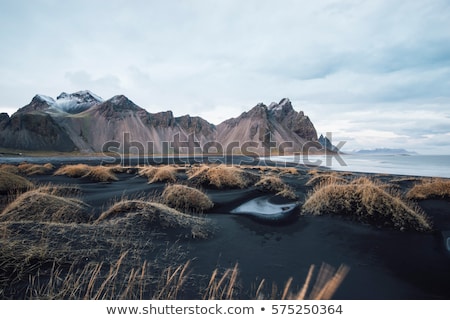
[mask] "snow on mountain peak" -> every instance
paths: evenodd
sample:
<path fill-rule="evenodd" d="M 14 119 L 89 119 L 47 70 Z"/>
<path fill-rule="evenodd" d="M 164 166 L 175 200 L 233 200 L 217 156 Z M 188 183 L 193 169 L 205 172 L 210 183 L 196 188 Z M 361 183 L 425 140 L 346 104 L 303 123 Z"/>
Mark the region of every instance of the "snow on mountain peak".
<path fill-rule="evenodd" d="M 287 98 L 283 98 L 279 103 L 273 102 L 269 105 L 269 110 L 274 111 L 281 111 L 286 106 L 290 109 L 292 109 L 292 106 L 290 100 Z"/>
<path fill-rule="evenodd" d="M 103 102 L 104 100 L 100 97 L 87 90 L 86 90 L 68 94 L 63 92 L 58 96 L 54 106 L 59 109 L 66 112 L 71 113 L 78 113 L 84 111 L 88 109 L 92 106 Z"/>
<path fill-rule="evenodd" d="M 50 97 L 45 95 L 38 94 L 34 97 L 36 98 L 42 101 L 42 102 L 46 102 L 48 105 L 53 106 L 55 104 L 55 100 L 54 99 Z"/>

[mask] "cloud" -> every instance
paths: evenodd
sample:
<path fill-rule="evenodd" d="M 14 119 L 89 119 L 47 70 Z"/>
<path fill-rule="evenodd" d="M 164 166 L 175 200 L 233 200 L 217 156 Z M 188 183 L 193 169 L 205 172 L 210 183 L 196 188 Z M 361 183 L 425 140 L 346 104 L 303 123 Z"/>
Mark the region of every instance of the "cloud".
<path fill-rule="evenodd" d="M 74 91 L 85 90 L 85 89 L 90 90 L 97 93 L 107 99 L 114 95 L 121 93 L 121 82 L 119 78 L 113 75 L 108 74 L 98 77 L 94 77 L 89 73 L 83 70 L 71 72 L 66 72 L 65 77 L 69 82 L 70 89 Z M 67 89 L 63 89 L 62 91 L 67 91 Z M 108 96 L 104 96 L 104 94 L 108 94 Z"/>
<path fill-rule="evenodd" d="M 245 2 L 234 0 L 215 2 L 195 0 L 188 3 L 172 1 L 136 1 L 131 4 L 120 1 L 66 1 L 38 0 L 27 2 L 0 2 L 0 37 L 3 41 L 0 56 L 0 90 L 5 93 L 0 109 L 10 105 L 24 106 L 36 92 L 55 96 L 62 91 L 89 89 L 105 98 L 121 93 L 152 112 L 171 108 L 175 114 L 197 114 L 215 123 L 236 116 L 260 102 L 269 103 L 289 96 L 297 109 L 302 109 L 309 115 L 320 132 L 333 131 L 338 136 L 349 138 L 348 147 L 362 143 L 382 147 L 401 140 L 419 139 L 422 148 L 434 144 L 432 139 L 424 138 L 427 134 L 442 135 L 449 124 L 445 116 L 450 102 L 450 31 L 450 3 L 445 0 L 408 0 L 392 1 L 328 0 L 312 2 L 287 0 L 280 3 L 251 0 Z M 376 141 L 363 130 L 381 134 Z M 389 132 L 399 136 L 393 140 L 382 132 Z"/>

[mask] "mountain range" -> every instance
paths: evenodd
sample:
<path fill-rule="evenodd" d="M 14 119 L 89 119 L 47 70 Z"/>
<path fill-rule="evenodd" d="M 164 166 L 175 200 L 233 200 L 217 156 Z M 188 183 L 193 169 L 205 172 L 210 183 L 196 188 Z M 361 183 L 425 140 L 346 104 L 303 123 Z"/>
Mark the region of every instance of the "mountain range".
<path fill-rule="evenodd" d="M 271 152 L 282 153 L 300 152 L 306 147 L 312 147 L 316 149 L 324 149 L 318 140 L 316 129 L 308 117 L 302 111 L 296 112 L 288 98 L 284 98 L 278 103 L 272 103 L 268 106 L 260 103 L 238 117 L 229 119 L 217 125 L 212 124 L 200 117 L 187 115 L 175 117 L 171 111 L 152 113 L 138 106 L 125 96 L 120 95 L 104 100 L 90 91 L 80 91 L 72 94 L 62 93 L 55 99 L 44 95 L 35 95 L 29 104 L 21 108 L 11 116 L 5 113 L 0 113 L 0 148 L 31 151 L 81 152 L 86 153 L 109 151 L 111 146 L 122 152 L 129 153 L 145 152 L 159 154 L 177 152 L 181 153 L 202 152 L 234 152 L 241 153 L 247 151 L 258 154 L 262 154 L 271 148 Z"/>

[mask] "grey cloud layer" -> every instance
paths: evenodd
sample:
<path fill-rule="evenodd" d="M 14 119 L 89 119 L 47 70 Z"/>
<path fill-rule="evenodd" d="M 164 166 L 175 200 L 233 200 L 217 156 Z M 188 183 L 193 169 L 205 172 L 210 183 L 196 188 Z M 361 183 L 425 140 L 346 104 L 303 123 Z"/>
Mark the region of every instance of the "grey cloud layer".
<path fill-rule="evenodd" d="M 388 146 L 394 144 L 387 131 L 405 140 L 436 134 L 445 136 L 450 124 L 447 111 L 450 99 L 450 2 L 442 0 L 389 1 L 385 0 L 365 1 L 187 1 L 38 1 L 0 2 L 0 36 L 2 43 L 0 54 L 0 90 L 4 93 L 0 102 L 0 112 L 25 105 L 36 92 L 55 96 L 61 92 L 89 89 L 106 98 L 119 93 L 126 94 L 142 107 L 174 110 L 176 114 L 198 114 L 216 123 L 260 102 L 268 103 L 287 97 L 312 117 L 320 132 L 331 129 L 355 141 L 366 135 L 368 146 Z M 442 150 L 442 139 L 423 138 L 415 148 L 426 150 L 436 141 L 436 148 Z M 403 112 L 412 114 L 407 119 L 397 115 Z M 381 131 L 377 140 L 369 137 Z M 358 130 L 370 130 L 358 136 Z M 432 117 L 422 116 L 429 110 Z"/>

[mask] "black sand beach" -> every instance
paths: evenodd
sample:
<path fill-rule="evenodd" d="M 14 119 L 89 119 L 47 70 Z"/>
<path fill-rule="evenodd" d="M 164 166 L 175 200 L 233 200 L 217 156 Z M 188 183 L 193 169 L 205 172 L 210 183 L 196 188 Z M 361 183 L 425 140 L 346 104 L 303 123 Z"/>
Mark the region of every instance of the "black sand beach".
<path fill-rule="evenodd" d="M 229 188 L 221 189 L 205 186 L 200 187 L 214 203 L 214 207 L 199 215 L 206 217 L 211 225 L 211 233 L 205 240 L 179 236 L 178 231 L 168 231 L 163 235 L 152 240 L 159 243 L 154 251 L 147 252 L 148 256 L 136 260 L 154 260 L 161 255 L 161 248 L 178 247 L 174 264 L 190 260 L 190 279 L 183 290 L 178 293 L 177 299 L 201 299 L 198 286 L 206 285 L 213 270 L 231 268 L 238 264 L 239 272 L 235 299 L 254 299 L 257 285 L 264 279 L 269 293 L 275 285 L 281 289 L 289 278 L 293 276 L 292 289 L 300 290 L 312 264 L 319 267 L 323 262 L 337 268 L 343 263 L 351 269 L 333 297 L 337 299 L 450 299 L 450 250 L 445 246 L 450 233 L 450 198 L 436 198 L 418 201 L 418 205 L 423 209 L 433 223 L 432 230 L 427 232 L 403 231 L 366 224 L 338 216 L 325 215 L 317 216 L 300 214 L 302 205 L 313 187 L 305 184 L 312 177 L 311 168 L 297 167 L 298 174 L 274 170 L 275 174 L 294 190 L 298 200 L 285 199 L 251 185 L 244 188 Z M 91 221 L 96 219 L 116 201 L 161 195 L 167 182 L 147 183 L 148 179 L 138 175 L 136 168 L 117 175 L 117 181 L 99 182 L 53 174 L 64 163 L 54 159 L 55 168 L 50 173 L 27 176 L 30 181 L 37 185 L 78 186 L 80 199 L 90 206 Z M 238 206 L 261 196 L 266 196 L 275 204 L 287 204 L 296 202 L 297 206 L 287 219 L 268 221 L 251 215 L 230 213 Z M 30 293 L 25 290 L 26 282 L 7 283 L 5 273 L 10 271 L 0 256 L 0 273 L 3 273 L 0 292 L 3 299 L 27 298 Z M 400 176 L 346 173 L 347 180 L 366 176 L 394 186 L 400 192 L 405 193 L 415 184 L 415 179 Z M 91 257 L 85 252 L 86 260 L 106 260 L 120 252 L 105 245 Z M 19 237 L 20 232 L 12 233 L 7 230 L 23 228 L 17 224 L 5 226 L 3 242 L 7 234 L 14 234 Z M 179 169 L 176 182 L 188 183 L 185 171 Z M 261 169 L 248 165 L 241 168 L 253 174 L 261 174 Z M 51 268 L 51 264 L 41 263 L 38 268 Z M 49 235 L 49 242 L 58 242 Z M 7 195 L 2 195 L 5 207 Z M 10 290 L 12 285 L 17 286 L 18 290 Z M 67 236 L 61 237 L 61 246 L 65 245 L 63 238 Z"/>

